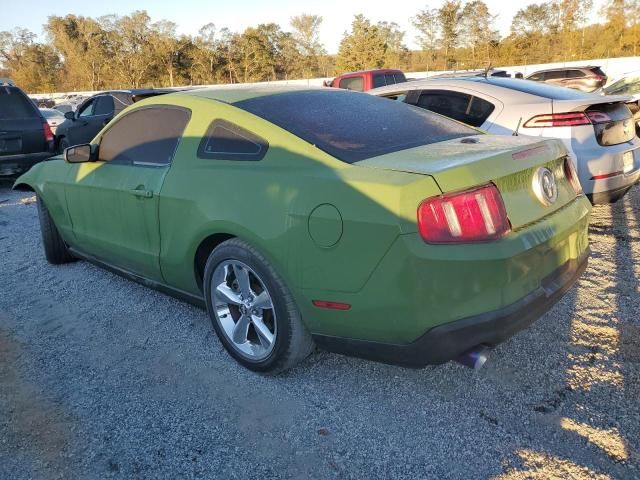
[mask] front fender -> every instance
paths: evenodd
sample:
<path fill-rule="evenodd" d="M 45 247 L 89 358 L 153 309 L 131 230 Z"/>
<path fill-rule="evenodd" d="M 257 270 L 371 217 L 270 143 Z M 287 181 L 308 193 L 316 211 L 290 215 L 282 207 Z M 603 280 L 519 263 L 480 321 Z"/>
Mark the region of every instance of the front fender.
<path fill-rule="evenodd" d="M 36 164 L 27 172 L 17 178 L 13 186 L 14 190 L 22 190 L 33 191 L 46 206 L 55 224 L 64 240 L 68 242 L 72 237 L 72 227 L 66 204 L 65 188 L 70 171 L 73 166 L 67 163 L 60 157 L 53 157 L 52 159 Z"/>

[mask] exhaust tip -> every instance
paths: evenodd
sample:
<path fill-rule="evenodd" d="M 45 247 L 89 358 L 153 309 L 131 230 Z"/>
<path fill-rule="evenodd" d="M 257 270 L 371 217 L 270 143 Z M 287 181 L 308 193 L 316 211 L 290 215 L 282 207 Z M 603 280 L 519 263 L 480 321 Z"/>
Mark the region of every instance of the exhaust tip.
<path fill-rule="evenodd" d="M 488 347 L 481 345 L 472 348 L 462 354 L 455 359 L 455 361 L 476 371 L 481 369 L 487 361 L 489 356 L 490 349 Z"/>

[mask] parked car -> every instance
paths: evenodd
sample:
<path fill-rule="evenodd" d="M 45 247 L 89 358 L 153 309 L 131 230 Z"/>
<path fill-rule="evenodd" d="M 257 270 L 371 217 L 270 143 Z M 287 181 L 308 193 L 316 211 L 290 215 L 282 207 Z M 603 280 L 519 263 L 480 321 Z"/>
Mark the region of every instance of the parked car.
<path fill-rule="evenodd" d="M 45 255 L 54 264 L 82 257 L 206 307 L 222 344 L 239 363 L 255 371 L 277 372 L 309 356 L 314 344 L 328 350 L 416 367 L 447 361 L 481 345 L 494 345 L 529 325 L 564 295 L 585 268 L 589 251 L 587 234 L 590 205 L 580 190 L 573 168 L 561 141 L 527 137 L 491 136 L 419 108 L 339 89 L 270 88 L 200 89 L 148 99 L 134 105 L 104 128 L 92 143 L 67 149 L 64 156 L 38 166 L 16 181 L 16 188 L 31 188 L 37 193 Z"/>
<path fill-rule="evenodd" d="M 597 66 L 588 66 L 584 67 L 566 67 L 543 70 L 541 70 L 527 76 L 526 79 L 534 81 L 543 82 L 558 86 L 561 86 L 576 89 L 585 92 L 592 92 L 597 89 L 603 87 L 607 82 L 607 75 Z"/>
<path fill-rule="evenodd" d="M 65 119 L 64 114 L 56 109 L 41 108 L 40 111 L 43 116 L 49 125 L 54 136 L 56 133 L 57 126 L 62 123 Z"/>
<path fill-rule="evenodd" d="M 10 176 L 21 173 L 29 169 L 32 165 L 53 155 L 54 149 L 54 136 L 48 124 L 38 109 L 18 87 L 12 86 L 0 86 L 0 176 Z"/>
<path fill-rule="evenodd" d="M 61 103 L 55 105 L 54 109 L 62 113 L 63 117 L 67 112 L 74 112 L 76 106 L 72 104 L 68 103 Z"/>
<path fill-rule="evenodd" d="M 472 77 L 477 76 L 484 77 L 488 76 L 503 77 L 509 77 L 511 76 L 506 70 L 489 68 L 491 69 L 477 70 L 468 70 L 453 72 L 443 73 L 430 76 L 427 78 L 434 79 L 440 78 L 467 77 Z"/>
<path fill-rule="evenodd" d="M 611 96 L 612 95 L 630 95 L 632 100 L 626 103 L 633 115 L 636 122 L 636 133 L 640 138 L 640 71 L 633 71 L 625 74 L 619 79 L 609 85 L 594 92 L 603 95 Z"/>
<path fill-rule="evenodd" d="M 61 153 L 70 146 L 88 142 L 120 112 L 137 101 L 146 98 L 175 91 L 167 89 L 136 89 L 132 90 L 113 91 L 101 93 L 88 98 L 73 111 L 65 113 L 65 121 L 58 126 L 56 135 L 57 151 Z"/>
<path fill-rule="evenodd" d="M 631 112 L 625 104 L 629 97 L 605 97 L 519 79 L 469 77 L 418 81 L 395 87 L 386 87 L 368 92 L 375 95 L 396 99 L 430 110 L 491 133 L 505 135 L 519 134 L 562 139 L 576 165 L 582 187 L 592 202 L 598 203 L 614 202 L 623 196 L 640 177 L 640 140 L 635 134 Z"/>
<path fill-rule="evenodd" d="M 407 80 L 402 71 L 393 69 L 377 69 L 375 70 L 361 71 L 344 74 L 337 77 L 329 82 L 325 82 L 324 86 L 357 91 L 364 91 L 383 86 L 406 82 Z"/>

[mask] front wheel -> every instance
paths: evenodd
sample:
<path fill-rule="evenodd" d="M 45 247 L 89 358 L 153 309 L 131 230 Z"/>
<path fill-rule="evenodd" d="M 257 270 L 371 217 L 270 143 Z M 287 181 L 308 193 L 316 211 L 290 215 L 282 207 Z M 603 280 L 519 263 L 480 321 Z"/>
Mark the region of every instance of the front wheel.
<path fill-rule="evenodd" d="M 37 196 L 37 207 L 45 256 L 48 262 L 52 264 L 61 264 L 70 262 L 76 260 L 70 253 L 66 244 L 60 235 L 56 226 L 41 198 Z"/>
<path fill-rule="evenodd" d="M 302 321 L 292 296 L 281 278 L 267 259 L 251 246 L 238 239 L 231 239 L 221 244 L 211 253 L 205 267 L 204 288 L 207 309 L 217 335 L 227 351 L 242 365 L 253 371 L 275 374 L 292 367 L 306 358 L 314 349 L 313 341 Z"/>
<path fill-rule="evenodd" d="M 64 153 L 64 150 L 70 146 L 68 140 L 65 138 L 67 137 L 63 137 L 59 140 L 58 145 L 58 153 L 60 154 Z"/>

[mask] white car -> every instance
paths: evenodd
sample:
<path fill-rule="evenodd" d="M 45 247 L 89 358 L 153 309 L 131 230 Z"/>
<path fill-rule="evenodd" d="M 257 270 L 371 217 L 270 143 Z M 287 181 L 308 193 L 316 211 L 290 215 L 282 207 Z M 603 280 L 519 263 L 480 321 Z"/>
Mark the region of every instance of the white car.
<path fill-rule="evenodd" d="M 397 100 L 430 110 L 493 134 L 537 136 L 559 138 L 563 140 L 576 167 L 583 190 L 593 203 L 606 203 L 618 201 L 640 178 L 640 140 L 636 135 L 632 114 L 626 104 L 630 97 L 605 97 L 527 80 L 495 77 L 452 77 L 414 81 L 370 90 L 370 94 Z"/>
<path fill-rule="evenodd" d="M 57 126 L 63 122 L 64 122 L 65 118 L 63 113 L 55 109 L 44 108 L 40 108 L 40 111 L 45 119 L 49 125 L 54 136 L 56 133 Z"/>

